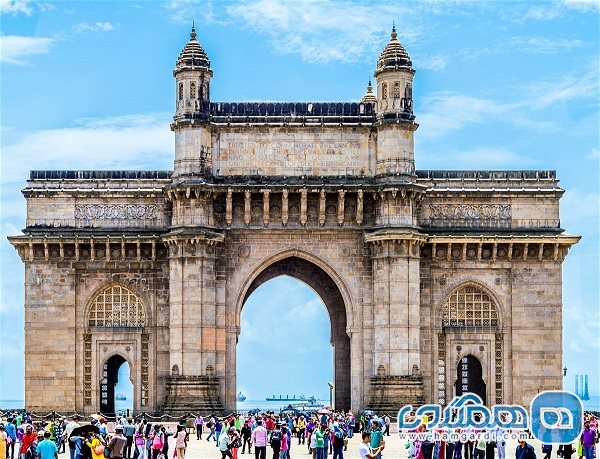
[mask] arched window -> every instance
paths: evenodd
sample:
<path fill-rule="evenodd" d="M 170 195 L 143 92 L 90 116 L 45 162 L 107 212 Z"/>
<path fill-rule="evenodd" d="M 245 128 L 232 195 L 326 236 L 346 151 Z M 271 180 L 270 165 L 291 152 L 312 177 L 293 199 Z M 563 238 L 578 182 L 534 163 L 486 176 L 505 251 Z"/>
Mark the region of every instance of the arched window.
<path fill-rule="evenodd" d="M 385 100 L 387 99 L 387 85 L 388 84 L 384 83 L 382 85 L 382 99 Z"/>
<path fill-rule="evenodd" d="M 190 97 L 191 99 L 195 99 L 196 97 L 196 83 L 192 82 L 191 84 L 190 82 Z"/>
<path fill-rule="evenodd" d="M 452 293 L 443 308 L 442 319 L 442 325 L 446 327 L 496 327 L 499 323 L 497 309 L 493 301 L 487 293 L 475 286 L 467 285 L 459 288 Z"/>
<path fill-rule="evenodd" d="M 395 99 L 400 98 L 400 86 L 399 82 L 395 82 L 394 84 L 393 91 L 393 98 Z"/>
<path fill-rule="evenodd" d="M 178 96 L 179 100 L 183 100 L 184 92 L 183 83 L 180 83 L 179 86 Z"/>
<path fill-rule="evenodd" d="M 97 294 L 92 303 L 89 314 L 89 319 L 88 324 L 92 327 L 143 327 L 145 324 L 145 315 L 142 302 L 138 296 L 130 290 L 120 285 L 116 285 L 105 288 Z"/>

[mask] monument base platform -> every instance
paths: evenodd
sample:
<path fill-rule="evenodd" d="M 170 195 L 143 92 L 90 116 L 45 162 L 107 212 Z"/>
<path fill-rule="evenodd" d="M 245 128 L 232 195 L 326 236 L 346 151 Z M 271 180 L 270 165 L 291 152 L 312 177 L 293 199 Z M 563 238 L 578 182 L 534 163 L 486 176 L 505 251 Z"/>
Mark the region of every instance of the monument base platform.
<path fill-rule="evenodd" d="M 405 405 L 419 406 L 425 403 L 424 395 L 423 380 L 422 376 L 411 375 L 405 376 L 376 376 L 371 378 L 371 397 L 368 405 L 368 409 L 372 410 L 379 415 L 387 415 L 395 419 L 400 408 Z"/>
<path fill-rule="evenodd" d="M 167 395 L 164 407 L 163 412 L 168 414 L 177 416 L 189 413 L 205 415 L 216 414 L 224 414 L 224 408 L 219 396 L 219 378 L 208 376 L 169 376 L 166 383 Z"/>

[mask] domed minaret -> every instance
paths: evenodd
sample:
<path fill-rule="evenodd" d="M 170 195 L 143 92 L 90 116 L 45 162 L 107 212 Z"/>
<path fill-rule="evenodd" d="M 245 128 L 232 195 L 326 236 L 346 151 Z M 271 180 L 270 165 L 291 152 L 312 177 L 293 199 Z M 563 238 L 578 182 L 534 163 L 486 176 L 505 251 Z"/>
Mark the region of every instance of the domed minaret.
<path fill-rule="evenodd" d="M 373 87 L 371 83 L 371 80 L 369 80 L 367 88 L 367 91 L 361 100 L 361 102 L 366 103 L 371 103 L 375 104 L 377 103 L 377 99 L 374 93 L 373 92 Z"/>
<path fill-rule="evenodd" d="M 377 174 L 383 177 L 393 175 L 414 175 L 414 132 L 419 126 L 414 122 L 412 90 L 413 79 L 415 72 L 412 66 L 412 62 L 406 50 L 398 39 L 395 26 L 393 26 L 390 41 L 381 52 L 374 75 L 377 82 L 377 116 L 379 127 L 378 131 Z"/>
<path fill-rule="evenodd" d="M 210 148 L 210 134 L 207 128 L 210 112 L 210 81 L 213 75 L 210 65 L 210 61 L 207 54 L 198 41 L 194 25 L 190 34 L 190 38 L 182 50 L 177 60 L 173 75 L 176 80 L 176 109 L 171 128 L 175 133 L 175 151 L 174 180 L 183 179 L 205 174 L 211 167 Z"/>

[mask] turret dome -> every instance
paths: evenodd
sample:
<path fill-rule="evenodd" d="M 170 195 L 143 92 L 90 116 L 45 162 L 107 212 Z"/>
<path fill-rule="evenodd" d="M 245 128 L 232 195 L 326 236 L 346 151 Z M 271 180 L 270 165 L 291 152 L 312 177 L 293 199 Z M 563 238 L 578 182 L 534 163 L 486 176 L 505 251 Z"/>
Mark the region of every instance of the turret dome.
<path fill-rule="evenodd" d="M 210 69 L 210 61 L 207 54 L 198 41 L 197 42 L 195 27 L 192 27 L 189 40 L 182 50 L 177 60 L 175 73 L 185 69 Z"/>
<path fill-rule="evenodd" d="M 390 41 L 382 51 L 378 60 L 375 76 L 384 71 L 389 70 L 403 68 L 412 70 L 412 62 L 406 50 L 397 38 L 397 34 L 395 26 L 393 26 Z"/>

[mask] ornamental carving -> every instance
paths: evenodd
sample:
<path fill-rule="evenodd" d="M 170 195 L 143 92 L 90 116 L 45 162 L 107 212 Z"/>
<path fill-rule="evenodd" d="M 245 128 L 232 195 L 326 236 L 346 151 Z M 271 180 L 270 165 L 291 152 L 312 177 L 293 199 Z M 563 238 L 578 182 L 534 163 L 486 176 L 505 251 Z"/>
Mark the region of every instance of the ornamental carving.
<path fill-rule="evenodd" d="M 430 204 L 431 219 L 466 220 L 490 220 L 511 221 L 511 204 Z"/>
<path fill-rule="evenodd" d="M 108 219 L 111 220 L 122 220 L 157 219 L 157 205 L 133 204 L 85 204 L 85 205 L 75 205 L 75 218 L 83 220 Z"/>

